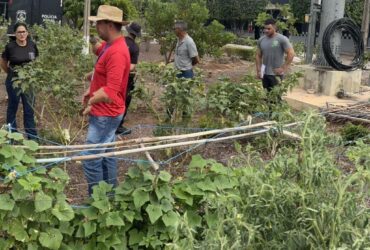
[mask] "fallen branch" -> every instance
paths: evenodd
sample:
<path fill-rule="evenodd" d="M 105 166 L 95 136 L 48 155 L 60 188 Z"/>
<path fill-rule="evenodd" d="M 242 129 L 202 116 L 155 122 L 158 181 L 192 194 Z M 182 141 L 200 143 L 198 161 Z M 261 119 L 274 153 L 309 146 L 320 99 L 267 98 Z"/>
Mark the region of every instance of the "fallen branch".
<path fill-rule="evenodd" d="M 346 115 L 336 114 L 328 113 L 325 115 L 331 116 L 337 118 L 347 119 L 350 120 L 363 123 L 367 123 L 370 124 L 370 120 L 366 119 L 358 118 Z"/>

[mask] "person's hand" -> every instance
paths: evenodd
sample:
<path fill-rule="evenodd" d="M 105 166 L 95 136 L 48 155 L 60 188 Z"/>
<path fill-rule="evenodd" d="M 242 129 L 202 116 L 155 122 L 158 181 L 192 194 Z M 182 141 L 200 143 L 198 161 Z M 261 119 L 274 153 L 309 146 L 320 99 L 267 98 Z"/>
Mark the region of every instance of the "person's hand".
<path fill-rule="evenodd" d="M 85 81 L 87 81 L 91 82 L 93 76 L 93 72 L 89 72 L 91 73 L 87 73 L 84 77 Z"/>
<path fill-rule="evenodd" d="M 93 35 L 90 35 L 89 40 L 89 42 L 93 45 L 97 44 L 99 42 L 98 38 Z"/>
<path fill-rule="evenodd" d="M 85 116 L 89 115 L 89 114 L 91 110 L 92 105 L 91 104 L 87 104 L 86 108 L 83 110 L 82 115 Z"/>
<path fill-rule="evenodd" d="M 87 89 L 83 95 L 82 99 L 82 103 L 84 108 L 86 107 L 90 98 L 90 89 Z"/>
<path fill-rule="evenodd" d="M 256 79 L 261 80 L 262 79 L 261 76 L 261 72 L 259 71 L 257 71 L 256 75 Z"/>
<path fill-rule="evenodd" d="M 274 69 L 274 73 L 277 75 L 284 75 L 284 74 L 286 70 L 284 67 L 279 67 L 281 68 L 276 68 Z"/>

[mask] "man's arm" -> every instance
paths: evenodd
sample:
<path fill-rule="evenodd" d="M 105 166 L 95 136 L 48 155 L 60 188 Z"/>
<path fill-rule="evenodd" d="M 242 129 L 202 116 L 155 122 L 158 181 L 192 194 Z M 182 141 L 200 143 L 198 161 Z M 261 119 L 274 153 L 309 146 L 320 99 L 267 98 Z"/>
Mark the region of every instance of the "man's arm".
<path fill-rule="evenodd" d="M 293 48 L 294 47 L 290 48 L 285 51 L 286 55 L 285 63 L 283 67 L 286 69 L 284 70 L 288 70 L 289 67 L 293 61 L 295 54 L 295 52 Z"/>
<path fill-rule="evenodd" d="M 0 58 L 0 65 L 1 69 L 3 69 L 5 73 L 8 73 L 9 69 L 8 65 L 8 61 L 4 60 L 6 59 Z"/>
<path fill-rule="evenodd" d="M 136 70 L 136 64 L 131 64 L 130 67 L 130 72 L 132 72 Z"/>
<path fill-rule="evenodd" d="M 278 75 L 282 75 L 288 71 L 289 67 L 293 61 L 295 54 L 293 47 L 291 47 L 285 50 L 286 56 L 285 63 L 280 68 L 274 69 L 274 72 Z"/>
<path fill-rule="evenodd" d="M 192 59 L 192 64 L 193 66 L 197 65 L 200 61 L 200 60 L 199 56 L 196 56 L 190 59 Z"/>
<path fill-rule="evenodd" d="M 262 53 L 260 49 L 258 48 L 257 48 L 255 61 L 256 65 L 256 77 L 257 79 L 261 79 L 261 75 L 262 59 Z"/>

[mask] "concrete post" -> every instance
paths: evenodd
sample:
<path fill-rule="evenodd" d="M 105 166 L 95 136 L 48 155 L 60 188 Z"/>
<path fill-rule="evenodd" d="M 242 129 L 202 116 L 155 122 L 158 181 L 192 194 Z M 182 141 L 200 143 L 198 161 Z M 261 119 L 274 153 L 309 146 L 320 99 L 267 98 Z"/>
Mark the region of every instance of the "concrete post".
<path fill-rule="evenodd" d="M 89 52 L 89 42 L 90 28 L 90 24 L 88 18 L 90 16 L 91 8 L 91 0 L 85 0 L 84 17 L 84 22 L 83 29 L 85 44 L 83 51 L 83 53 L 87 55 Z"/>
<path fill-rule="evenodd" d="M 367 44 L 368 42 L 369 28 L 370 16 L 370 0 L 365 0 L 364 7 L 362 23 L 361 31 L 362 31 L 364 45 L 365 49 L 369 45 Z"/>
<path fill-rule="evenodd" d="M 317 60 L 313 63 L 317 66 L 324 67 L 329 67 L 329 66 L 324 56 L 322 48 L 322 43 L 323 35 L 325 31 L 328 26 L 332 21 L 340 19 L 344 17 L 345 5 L 345 1 L 341 0 L 323 0 L 322 3 L 321 19 L 320 24 L 319 43 L 319 47 L 320 51 Z M 338 31 L 333 37 L 331 46 L 334 55 L 339 56 L 339 54 L 341 43 L 341 32 Z"/>
<path fill-rule="evenodd" d="M 313 54 L 315 45 L 316 31 L 316 25 L 318 17 L 318 13 L 320 12 L 320 7 L 321 1 L 315 0 L 311 0 L 310 14 L 309 17 L 309 29 L 307 38 L 306 43 L 306 56 L 305 60 L 306 64 L 311 64 L 312 62 Z"/>

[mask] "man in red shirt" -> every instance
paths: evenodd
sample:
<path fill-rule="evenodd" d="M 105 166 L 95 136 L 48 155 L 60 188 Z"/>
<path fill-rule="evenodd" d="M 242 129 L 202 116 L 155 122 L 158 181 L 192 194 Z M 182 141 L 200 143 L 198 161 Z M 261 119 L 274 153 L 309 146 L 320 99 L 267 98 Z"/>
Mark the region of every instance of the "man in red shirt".
<path fill-rule="evenodd" d="M 119 125 L 125 111 L 125 102 L 127 85 L 130 69 L 130 58 L 129 51 L 124 38 L 121 34 L 123 12 L 118 8 L 106 5 L 101 5 L 98 9 L 97 16 L 88 17 L 90 21 L 95 21 L 97 32 L 100 38 L 105 41 L 96 52 L 98 57 L 95 66 L 89 89 L 85 93 L 83 98 L 84 108 L 83 115 L 89 115 L 89 125 L 87 137 L 87 144 L 99 144 L 115 142 L 115 132 Z M 113 158 L 101 158 L 94 160 L 88 160 L 83 162 L 84 171 L 88 182 L 88 189 L 90 196 L 92 193 L 92 187 L 102 181 L 104 181 L 115 186 L 117 182 L 117 159 Z M 86 155 L 109 152 L 109 150 L 96 149 L 83 153 Z"/>

